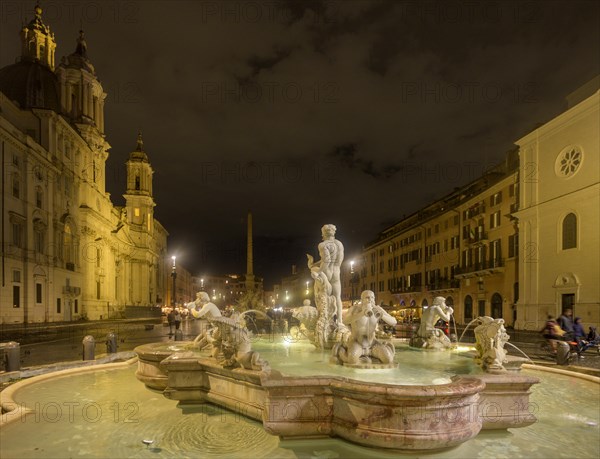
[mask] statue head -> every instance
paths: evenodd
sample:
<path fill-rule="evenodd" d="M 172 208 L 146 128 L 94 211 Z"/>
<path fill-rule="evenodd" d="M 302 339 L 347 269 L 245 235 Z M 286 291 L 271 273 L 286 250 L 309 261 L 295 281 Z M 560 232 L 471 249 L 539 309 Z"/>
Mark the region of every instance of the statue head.
<path fill-rule="evenodd" d="M 310 306 L 311 304 L 310 299 L 307 299 L 303 300 L 303 306 Z"/>
<path fill-rule="evenodd" d="M 210 298 L 207 292 L 197 292 L 196 297 L 204 304 L 210 302 Z"/>
<path fill-rule="evenodd" d="M 375 302 L 375 296 L 373 291 L 369 290 L 364 290 L 361 294 L 361 302 L 364 306 L 365 305 L 369 303 L 374 304 Z"/>
<path fill-rule="evenodd" d="M 331 224 L 326 224 L 321 228 L 323 238 L 325 239 L 329 237 L 334 237 L 337 229 L 335 225 Z"/>
<path fill-rule="evenodd" d="M 445 303 L 446 299 L 444 297 L 438 296 L 439 297 L 435 297 L 433 301 L 433 305 L 445 306 L 446 305 Z"/>

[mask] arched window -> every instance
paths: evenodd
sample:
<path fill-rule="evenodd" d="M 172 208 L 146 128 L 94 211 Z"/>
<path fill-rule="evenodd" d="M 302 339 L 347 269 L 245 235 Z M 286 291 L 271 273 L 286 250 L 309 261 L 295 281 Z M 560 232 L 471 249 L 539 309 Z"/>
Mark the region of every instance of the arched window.
<path fill-rule="evenodd" d="M 423 307 L 427 307 L 428 306 L 428 302 L 427 299 L 423 299 L 422 302 L 421 306 Z"/>
<path fill-rule="evenodd" d="M 449 295 L 446 299 L 446 305 L 451 306 L 453 306 L 454 302 L 453 304 L 453 298 L 450 296 Z"/>
<path fill-rule="evenodd" d="M 140 179 L 139 175 L 135 177 L 135 190 L 140 190 Z"/>
<path fill-rule="evenodd" d="M 569 213 L 564 219 L 562 225 L 562 249 L 564 250 L 578 247 L 577 246 L 577 218 L 574 213 Z"/>
<path fill-rule="evenodd" d="M 467 295 L 464 300 L 464 316 L 465 322 L 472 320 L 473 316 L 473 301 L 471 296 Z"/>
<path fill-rule="evenodd" d="M 499 293 L 495 293 L 492 295 L 491 302 L 491 314 L 493 318 L 502 318 L 503 316 L 502 305 L 503 301 L 502 297 Z"/>

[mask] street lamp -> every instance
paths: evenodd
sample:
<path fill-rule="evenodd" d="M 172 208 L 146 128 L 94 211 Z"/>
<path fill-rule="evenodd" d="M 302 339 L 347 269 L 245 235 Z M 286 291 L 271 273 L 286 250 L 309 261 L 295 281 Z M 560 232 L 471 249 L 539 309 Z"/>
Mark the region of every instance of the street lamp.
<path fill-rule="evenodd" d="M 176 256 L 174 255 L 170 258 L 172 258 L 172 273 L 171 273 L 173 285 L 172 292 L 172 304 L 174 310 L 176 303 L 175 297 L 176 293 L 176 280 L 177 276 L 176 267 Z"/>
<path fill-rule="evenodd" d="M 306 284 L 306 294 L 308 297 L 309 293 L 309 282 L 307 279 Z"/>

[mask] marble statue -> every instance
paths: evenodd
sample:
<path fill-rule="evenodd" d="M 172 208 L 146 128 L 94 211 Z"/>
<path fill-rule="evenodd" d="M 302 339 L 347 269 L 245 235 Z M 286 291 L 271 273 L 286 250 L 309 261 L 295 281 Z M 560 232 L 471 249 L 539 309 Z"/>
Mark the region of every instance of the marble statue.
<path fill-rule="evenodd" d="M 310 305 L 310 300 L 306 299 L 301 307 L 294 308 L 292 312 L 292 317 L 298 320 L 300 325 L 297 331 L 293 326 L 290 330 L 290 335 L 295 339 L 300 339 L 302 334 L 314 343 L 315 338 L 316 326 L 319 314 L 319 313 L 316 307 Z"/>
<path fill-rule="evenodd" d="M 210 296 L 205 292 L 197 292 L 196 300 L 185 305 L 195 319 L 206 318 L 212 328 L 198 335 L 191 345 L 200 349 L 210 347 L 212 357 L 216 359 L 226 368 L 241 367 L 252 370 L 269 370 L 269 363 L 260 358 L 257 352 L 252 351 L 251 346 L 250 334 L 245 325 L 244 314 L 233 318 L 224 317 L 217 306 L 210 301 Z"/>
<path fill-rule="evenodd" d="M 421 321 L 416 337 L 413 337 L 410 342 L 410 346 L 431 349 L 443 349 L 450 348 L 452 344 L 449 339 L 442 330 L 435 328 L 436 322 L 441 319 L 448 322 L 453 312 L 453 308 L 445 304 L 445 297 L 435 297 L 432 306 L 423 309 Z"/>
<path fill-rule="evenodd" d="M 341 289 L 340 268 L 344 258 L 344 248 L 342 243 L 335 238 L 336 226 L 331 224 L 327 224 L 322 227 L 322 236 L 323 240 L 318 246 L 320 261 L 315 261 L 311 255 L 307 254 L 308 264 L 314 283 L 314 289 L 315 301 L 319 315 L 316 326 L 314 344 L 319 348 L 327 348 L 328 344 L 336 340 L 337 336 L 343 331 Z"/>
<path fill-rule="evenodd" d="M 230 318 L 221 316 L 213 319 L 213 323 L 216 327 L 216 331 L 210 335 L 209 339 L 212 345 L 212 350 L 211 355 L 221 363 L 224 368 L 232 368 L 241 367 L 245 369 L 259 371 L 269 371 L 270 369 L 268 362 L 261 358 L 258 352 L 252 351 L 251 344 L 250 334 L 248 330 L 243 324 L 242 316 L 238 318 Z"/>
<path fill-rule="evenodd" d="M 336 308 L 334 320 L 340 325 L 342 321 L 341 278 L 340 277 L 341 267 L 344 257 L 344 248 L 342 243 L 335 238 L 336 229 L 335 225 L 327 224 L 322 227 L 322 237 L 323 241 L 318 245 L 318 249 L 321 259 L 317 262 L 308 263 L 311 271 L 311 275 L 316 282 L 325 282 L 325 277 L 331 289 L 331 294 L 335 299 Z"/>
<path fill-rule="evenodd" d="M 220 317 L 222 315 L 219 309 L 215 304 L 210 301 L 210 297 L 207 292 L 201 292 L 197 292 L 195 301 L 185 304 L 185 307 L 189 308 L 190 313 L 194 318 L 199 319 L 205 316 L 207 320 L 211 320 L 215 317 Z"/>
<path fill-rule="evenodd" d="M 484 370 L 490 372 L 501 372 L 506 371 L 503 364 L 507 362 L 507 353 L 504 346 L 510 337 L 506 332 L 503 319 L 494 319 L 488 316 L 477 317 L 478 326 L 475 327 L 474 331 L 476 342 L 477 359 Z"/>
<path fill-rule="evenodd" d="M 348 365 L 388 364 L 392 364 L 395 353 L 394 345 L 390 342 L 382 342 L 376 338 L 379 320 L 383 321 L 390 325 L 396 325 L 396 319 L 375 303 L 375 294 L 369 290 L 364 290 L 361 295 L 361 301 L 350 308 L 343 317 L 344 324 L 348 326 L 348 331 L 342 335 L 342 342 L 336 344 L 332 351 L 332 359 L 337 363 Z"/>
<path fill-rule="evenodd" d="M 223 317 L 218 307 L 210 301 L 210 296 L 205 292 L 197 292 L 195 301 L 185 304 L 185 307 L 189 309 L 190 315 L 196 319 L 205 318 L 212 327 L 198 335 L 193 342 L 194 347 L 201 349 L 205 347 L 213 342 L 212 335 L 216 332 L 216 328 L 214 327 L 213 320 L 218 317 Z"/>

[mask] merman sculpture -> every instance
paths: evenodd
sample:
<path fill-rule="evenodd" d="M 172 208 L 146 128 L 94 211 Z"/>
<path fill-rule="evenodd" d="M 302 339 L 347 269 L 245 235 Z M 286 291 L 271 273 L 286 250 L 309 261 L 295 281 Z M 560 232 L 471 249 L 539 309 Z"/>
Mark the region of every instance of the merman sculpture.
<path fill-rule="evenodd" d="M 432 306 L 423 309 L 422 317 L 420 326 L 417 331 L 417 335 L 410 340 L 410 346 L 420 348 L 440 350 L 450 348 L 452 344 L 449 339 L 442 330 L 435 328 L 436 322 L 441 319 L 448 322 L 453 312 L 453 308 L 447 305 L 444 297 L 436 297 L 433 302 Z"/>
<path fill-rule="evenodd" d="M 332 358 L 334 362 L 350 366 L 372 367 L 386 365 L 386 367 L 393 366 L 395 351 L 393 343 L 378 340 L 376 336 L 379 320 L 383 321 L 390 325 L 396 325 L 396 319 L 390 315 L 381 307 L 375 304 L 375 294 L 369 290 L 364 290 L 361 295 L 361 301 L 350 308 L 343 317 L 343 322 L 349 328 L 342 336 L 342 341 L 334 346 L 332 352 Z"/>

